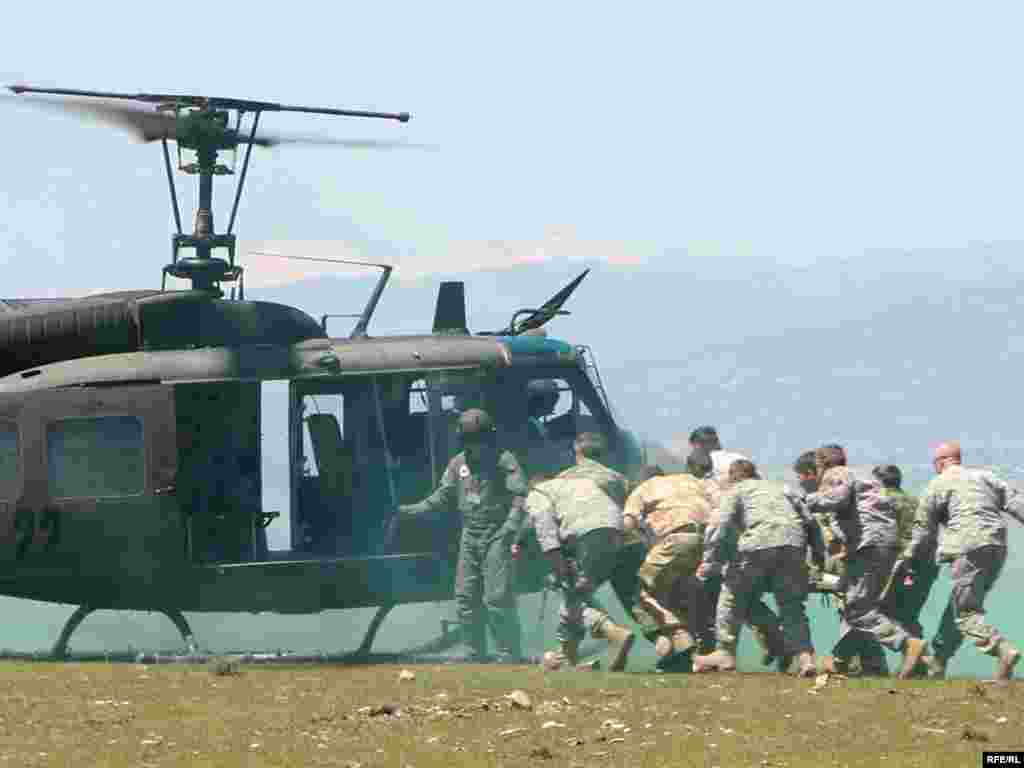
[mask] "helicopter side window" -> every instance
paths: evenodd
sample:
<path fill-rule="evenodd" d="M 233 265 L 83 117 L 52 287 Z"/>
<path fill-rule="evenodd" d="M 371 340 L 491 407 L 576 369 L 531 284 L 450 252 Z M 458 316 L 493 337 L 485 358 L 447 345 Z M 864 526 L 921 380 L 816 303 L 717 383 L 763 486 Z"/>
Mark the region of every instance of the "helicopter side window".
<path fill-rule="evenodd" d="M 140 495 L 145 491 L 145 454 L 142 423 L 139 418 L 132 416 L 104 416 L 93 418 L 72 418 L 51 422 L 47 428 L 48 484 L 51 498 L 104 498 Z"/>
<path fill-rule="evenodd" d="M 16 425 L 12 423 L 0 422 L 0 500 L 13 500 L 18 497 L 20 485 L 19 481 L 20 475 L 19 435 Z"/>
<path fill-rule="evenodd" d="M 339 539 L 348 539 L 351 535 L 351 504 L 355 471 L 352 441 L 346 438 L 345 421 L 345 397 L 339 393 L 306 394 L 301 401 L 302 423 L 302 463 L 299 491 L 300 522 L 299 527 L 300 547 L 305 551 L 332 553 L 339 548 Z"/>

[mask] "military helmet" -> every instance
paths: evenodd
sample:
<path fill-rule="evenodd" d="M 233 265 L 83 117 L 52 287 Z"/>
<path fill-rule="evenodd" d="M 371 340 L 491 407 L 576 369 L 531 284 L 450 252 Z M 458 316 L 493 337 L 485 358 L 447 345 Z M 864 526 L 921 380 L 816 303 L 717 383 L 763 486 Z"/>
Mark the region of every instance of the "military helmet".
<path fill-rule="evenodd" d="M 559 388 L 556 381 L 548 379 L 536 379 L 528 382 L 526 387 L 527 401 L 531 409 L 543 414 L 551 412 L 557 404 L 560 396 Z"/>
<path fill-rule="evenodd" d="M 464 440 L 482 440 L 496 432 L 493 420 L 486 411 L 476 408 L 471 408 L 461 414 L 458 421 L 458 430 Z"/>

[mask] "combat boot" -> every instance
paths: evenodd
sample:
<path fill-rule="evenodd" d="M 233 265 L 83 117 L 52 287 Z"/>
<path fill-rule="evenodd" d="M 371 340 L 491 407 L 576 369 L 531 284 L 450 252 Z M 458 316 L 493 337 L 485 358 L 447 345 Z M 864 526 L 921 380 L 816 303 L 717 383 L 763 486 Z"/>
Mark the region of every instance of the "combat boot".
<path fill-rule="evenodd" d="M 1005 640 L 1001 640 L 998 649 L 998 657 L 999 661 L 995 677 L 996 680 L 1008 680 L 1012 678 L 1014 668 L 1020 659 L 1021 655 L 1020 651 Z"/>
<path fill-rule="evenodd" d="M 655 651 L 659 658 L 654 666 L 658 673 L 684 671 L 688 668 L 688 657 L 694 647 L 694 638 L 687 630 L 680 628 L 668 635 L 660 635 L 655 644 Z"/>
<path fill-rule="evenodd" d="M 946 675 L 946 668 L 947 664 L 945 659 L 936 655 L 922 656 L 921 663 L 926 667 L 926 676 L 930 679 L 944 679 Z"/>
<path fill-rule="evenodd" d="M 799 654 L 798 659 L 798 667 L 797 676 L 809 678 L 817 676 L 817 665 L 814 653 L 809 651 L 804 651 Z"/>
<path fill-rule="evenodd" d="M 579 639 L 575 638 L 574 639 L 562 641 L 559 650 L 546 652 L 543 656 L 542 665 L 546 671 L 556 671 L 565 667 L 574 668 L 578 665 L 578 655 Z"/>
<path fill-rule="evenodd" d="M 899 679 L 909 679 L 913 673 L 915 668 L 927 649 L 927 643 L 923 639 L 917 638 L 909 637 L 904 644 L 903 653 L 903 662 L 898 675 Z"/>
<path fill-rule="evenodd" d="M 861 666 L 861 675 L 864 677 L 889 677 L 889 670 L 886 658 L 883 656 L 866 656 L 862 655 L 860 660 Z M 916 670 L 920 669 L 920 663 L 915 666 L 911 674 L 916 676 Z"/>
<path fill-rule="evenodd" d="M 846 657 L 826 656 L 823 659 L 823 671 L 827 673 L 845 676 L 849 676 L 850 670 L 850 659 Z"/>
<path fill-rule="evenodd" d="M 708 655 L 701 655 L 693 657 L 693 672 L 705 672 L 714 670 L 725 671 L 735 671 L 736 667 L 736 659 L 734 654 L 722 649 L 719 649 Z"/>
<path fill-rule="evenodd" d="M 616 672 L 624 670 L 629 653 L 635 640 L 635 634 L 627 629 L 615 624 L 609 620 L 605 621 L 595 633 L 596 637 L 608 639 L 608 653 L 609 671 Z"/>

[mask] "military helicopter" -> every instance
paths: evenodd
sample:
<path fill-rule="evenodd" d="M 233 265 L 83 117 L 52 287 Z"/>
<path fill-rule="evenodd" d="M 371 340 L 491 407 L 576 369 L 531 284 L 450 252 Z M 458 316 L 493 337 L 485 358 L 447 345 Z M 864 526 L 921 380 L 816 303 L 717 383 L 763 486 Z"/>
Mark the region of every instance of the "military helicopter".
<path fill-rule="evenodd" d="M 47 94 L 43 106 L 82 112 L 131 128 L 145 142 L 161 142 L 176 228 L 160 288 L 55 300 L 8 299 L 0 302 L 0 594 L 77 606 L 51 651 L 65 659 L 71 635 L 89 613 L 99 609 L 157 611 L 172 619 L 192 655 L 199 650 L 185 612 L 233 612 L 299 614 L 351 608 L 378 608 L 354 657 L 366 657 L 387 613 L 398 604 L 452 600 L 458 520 L 404 526 L 397 540 L 385 539 L 386 522 L 400 505 L 428 494 L 458 449 L 455 422 L 461 409 L 482 405 L 494 415 L 504 445 L 517 452 L 531 473 L 552 473 L 571 461 L 571 441 L 580 430 L 599 430 L 608 437 L 618 468 L 633 473 L 642 461 L 637 441 L 617 424 L 590 348 L 546 337 L 543 330 L 588 273 L 584 272 L 540 307 L 515 310 L 506 328 L 475 334 L 467 329 L 464 284 L 441 283 L 430 334 L 374 337 L 367 330 L 393 268 L 383 264 L 371 295 L 347 337 L 331 337 L 326 314 L 319 321 L 294 306 L 244 299 L 244 279 L 233 230 L 253 147 L 307 139 L 256 133 L 261 114 L 284 111 L 408 121 L 410 115 L 285 105 L 268 102 L 169 94 L 130 94 L 11 86 L 15 94 Z M 246 148 L 225 233 L 216 232 L 212 212 L 213 178 L 235 173 L 218 155 Z M 193 232 L 183 233 L 169 147 L 177 143 L 179 172 L 200 177 Z M 539 591 L 545 567 L 529 547 L 522 557 L 520 591 Z M 266 529 L 272 524 L 286 526 L 288 546 L 271 550 Z M 270 510 L 264 499 L 273 483 L 283 502 Z M 190 289 L 168 289 L 167 276 L 190 281 Z M 275 404 L 264 395 L 275 386 L 287 395 Z"/>

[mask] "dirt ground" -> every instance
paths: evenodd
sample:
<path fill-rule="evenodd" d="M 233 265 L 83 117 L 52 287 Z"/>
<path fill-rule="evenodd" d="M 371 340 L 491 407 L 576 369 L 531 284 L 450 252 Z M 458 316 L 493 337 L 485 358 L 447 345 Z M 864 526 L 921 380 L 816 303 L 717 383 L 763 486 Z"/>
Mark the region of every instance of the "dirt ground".
<path fill-rule="evenodd" d="M 806 680 L 767 674 L 664 675 L 566 671 L 546 674 L 534 667 L 448 665 L 288 666 L 81 664 L 0 663 L 0 766 L 150 767 L 163 766 L 318 766 L 419 768 L 473 766 L 785 766 L 978 766 L 981 750 L 1024 747 L 1024 687 L 1020 683 L 994 684 L 966 680 L 905 682 L 838 678 Z"/>

